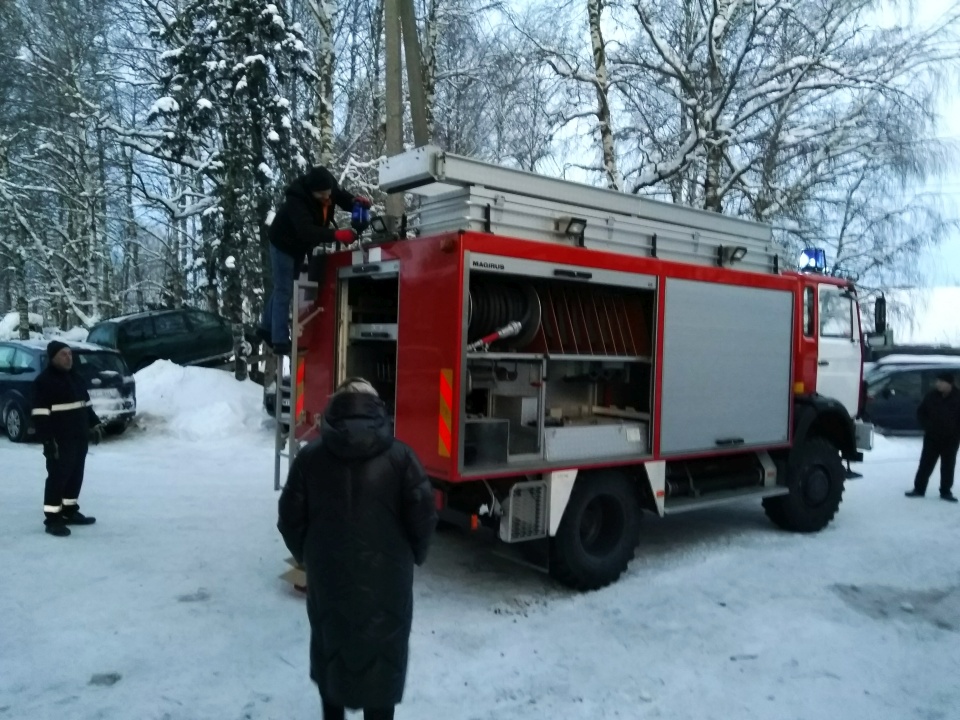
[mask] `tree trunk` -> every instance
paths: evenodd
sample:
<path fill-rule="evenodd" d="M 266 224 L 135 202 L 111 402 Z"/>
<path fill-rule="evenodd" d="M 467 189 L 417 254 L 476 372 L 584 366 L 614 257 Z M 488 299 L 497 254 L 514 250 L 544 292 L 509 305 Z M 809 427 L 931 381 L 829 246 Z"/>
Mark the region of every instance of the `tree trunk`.
<path fill-rule="evenodd" d="M 372 47 L 372 63 L 374 70 L 374 76 L 368 80 L 368 89 L 371 95 L 370 99 L 374 128 L 372 140 L 373 148 L 372 155 L 379 156 L 384 155 L 386 142 L 386 126 L 384 92 L 385 87 L 382 57 L 384 49 L 383 45 L 385 0 L 377 0 L 372 19 L 371 29 Z"/>
<path fill-rule="evenodd" d="M 719 213 L 722 213 L 722 198 L 719 193 L 719 189 L 721 181 L 721 170 L 724 154 L 723 145 L 717 141 L 707 142 L 706 149 L 706 169 L 704 187 L 704 209 Z"/>
<path fill-rule="evenodd" d="M 401 40 L 401 24 L 398 5 L 399 0 L 384 0 L 385 45 L 386 57 L 385 63 L 386 95 L 386 153 L 388 157 L 400 154 L 403 150 L 403 97 L 402 88 L 403 82 Z M 387 196 L 386 205 L 386 217 L 389 231 L 394 231 L 404 210 L 404 200 L 401 192 Z"/>
<path fill-rule="evenodd" d="M 318 97 L 315 124 L 320 133 L 319 147 L 317 149 L 321 164 L 328 165 L 334 160 L 334 96 L 333 89 L 336 58 L 334 40 L 334 29 L 335 17 L 338 9 L 336 0 L 324 0 L 312 4 L 319 31 L 318 46 L 315 51 L 316 55 L 316 71 L 319 77 Z"/>
<path fill-rule="evenodd" d="M 620 191 L 623 185 L 618 168 L 609 99 L 609 77 L 604 39 L 601 28 L 601 17 L 605 0 L 588 0 L 588 16 L 594 63 L 597 104 L 596 114 L 599 128 L 603 163 L 608 188 Z"/>
<path fill-rule="evenodd" d="M 108 235 L 108 195 L 106 162 L 106 148 L 102 130 L 98 127 L 96 131 L 97 153 L 98 166 L 97 171 L 97 201 L 94 206 L 98 215 L 98 222 L 99 231 L 96 238 L 96 253 L 100 268 L 100 281 L 98 291 L 98 300 L 102 306 L 94 315 L 97 319 L 105 312 L 107 317 L 112 315 L 115 301 L 112 286 L 112 275 L 113 267 L 110 256 L 110 247 Z"/>
<path fill-rule="evenodd" d="M 140 261 L 140 247 L 138 235 L 138 228 L 133 208 L 134 196 L 133 150 L 122 150 L 125 189 L 124 258 L 125 262 L 123 308 L 130 302 L 129 293 L 131 288 L 130 275 L 132 271 L 134 295 L 137 311 L 142 311 L 144 307 L 143 276 Z"/>
<path fill-rule="evenodd" d="M 434 137 L 435 117 L 436 81 L 437 67 L 437 49 L 440 33 L 439 10 L 440 0 L 430 0 L 428 13 L 426 18 L 425 39 L 422 50 L 423 60 L 423 79 L 428 131 L 430 137 Z"/>
<path fill-rule="evenodd" d="M 705 128 L 704 143 L 706 151 L 704 191 L 704 208 L 721 214 L 723 199 L 719 193 L 722 180 L 722 168 L 728 139 L 726 133 L 720 130 L 718 104 L 724 92 L 724 78 L 719 59 L 722 55 L 722 33 L 714 37 L 708 37 L 706 42 L 714 44 L 708 62 L 708 78 L 710 89 L 710 102 L 712 113 Z"/>
<path fill-rule="evenodd" d="M 28 340 L 30 337 L 30 328 L 28 302 L 25 294 L 21 294 L 18 299 L 17 307 L 19 315 L 19 338 L 22 340 Z"/>

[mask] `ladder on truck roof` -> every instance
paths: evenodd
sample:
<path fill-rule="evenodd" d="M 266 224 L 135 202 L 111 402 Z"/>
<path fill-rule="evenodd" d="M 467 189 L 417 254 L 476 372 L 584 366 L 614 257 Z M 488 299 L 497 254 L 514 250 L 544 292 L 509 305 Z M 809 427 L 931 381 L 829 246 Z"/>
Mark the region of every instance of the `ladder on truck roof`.
<path fill-rule="evenodd" d="M 779 273 L 780 260 L 770 226 L 729 216 L 496 165 L 448 153 L 430 144 L 387 158 L 380 166 L 380 189 L 392 195 L 406 192 L 420 196 L 420 209 L 410 215 L 412 227 L 419 236 L 461 231 L 477 231 L 537 241 L 568 243 L 599 250 L 690 263 L 727 267 L 766 273 Z"/>

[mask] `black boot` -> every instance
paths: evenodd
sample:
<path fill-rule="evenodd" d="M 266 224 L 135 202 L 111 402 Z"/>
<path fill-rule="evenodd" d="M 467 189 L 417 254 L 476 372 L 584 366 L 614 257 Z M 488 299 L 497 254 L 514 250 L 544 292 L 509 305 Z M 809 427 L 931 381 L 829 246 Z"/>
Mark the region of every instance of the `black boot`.
<path fill-rule="evenodd" d="M 916 498 L 920 498 L 924 497 L 924 493 L 914 489 L 905 493 L 905 497 Z"/>
<path fill-rule="evenodd" d="M 950 491 L 940 492 L 940 498 L 945 501 L 956 503 L 959 501 Z"/>
<path fill-rule="evenodd" d="M 67 526 L 63 517 L 59 515 L 53 517 L 49 517 L 44 521 L 45 527 L 45 532 L 54 536 L 63 537 L 68 536 L 72 533 Z"/>
<path fill-rule="evenodd" d="M 273 345 L 271 339 L 271 333 L 264 328 L 261 327 L 256 330 L 256 336 L 263 344 L 272 349 Z"/>
<path fill-rule="evenodd" d="M 96 518 L 91 516 L 85 516 L 80 511 L 79 505 L 65 505 L 61 511 L 63 522 L 68 525 L 91 525 L 96 522 Z"/>

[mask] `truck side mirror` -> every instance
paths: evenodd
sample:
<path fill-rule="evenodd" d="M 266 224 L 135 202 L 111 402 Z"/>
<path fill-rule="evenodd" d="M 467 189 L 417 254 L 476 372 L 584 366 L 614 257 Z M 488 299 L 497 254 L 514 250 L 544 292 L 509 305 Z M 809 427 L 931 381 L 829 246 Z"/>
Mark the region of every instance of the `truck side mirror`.
<path fill-rule="evenodd" d="M 876 298 L 874 306 L 874 332 L 878 334 L 885 334 L 887 329 L 886 304 L 885 296 L 881 294 L 880 296 Z"/>

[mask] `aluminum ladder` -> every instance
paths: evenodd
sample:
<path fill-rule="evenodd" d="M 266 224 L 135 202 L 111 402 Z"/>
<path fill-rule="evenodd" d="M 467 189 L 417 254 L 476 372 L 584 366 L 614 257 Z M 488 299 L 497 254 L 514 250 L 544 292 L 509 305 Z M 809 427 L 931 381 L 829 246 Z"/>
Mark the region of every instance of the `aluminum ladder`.
<path fill-rule="evenodd" d="M 461 231 L 474 231 L 544 242 L 562 243 L 623 254 L 767 273 L 779 273 L 781 260 L 770 226 L 729 216 L 500 166 L 448 153 L 435 146 L 425 145 L 385 159 L 380 168 L 380 189 L 389 194 L 410 193 L 420 197 L 419 210 L 410 214 L 411 226 L 419 236 Z"/>
<path fill-rule="evenodd" d="M 282 461 L 286 457 L 288 472 L 300 448 L 300 444 L 297 438 L 297 430 L 304 426 L 305 414 L 300 402 L 304 377 L 304 360 L 301 356 L 299 342 L 303 330 L 324 308 L 313 307 L 313 303 L 319 291 L 319 283 L 307 280 L 301 280 L 299 276 L 294 279 L 291 309 L 290 399 L 287 414 L 287 430 L 284 431 L 283 389 L 284 373 L 284 356 L 278 356 L 275 378 L 275 440 L 274 491 L 282 490 Z M 302 315 L 300 309 L 305 306 L 312 307 L 308 314 Z"/>

